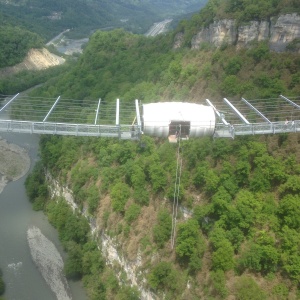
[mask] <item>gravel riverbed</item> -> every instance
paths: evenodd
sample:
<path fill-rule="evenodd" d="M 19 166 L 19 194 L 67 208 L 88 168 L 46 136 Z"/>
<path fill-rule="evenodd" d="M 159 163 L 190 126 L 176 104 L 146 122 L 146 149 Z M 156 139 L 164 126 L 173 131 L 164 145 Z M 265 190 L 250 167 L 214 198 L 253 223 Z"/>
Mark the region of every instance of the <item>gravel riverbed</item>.
<path fill-rule="evenodd" d="M 33 226 L 27 229 L 27 238 L 33 260 L 37 266 L 43 277 L 54 293 L 59 300 L 70 300 L 72 299 L 68 283 L 63 272 L 64 263 L 60 254 L 53 243 L 43 235 L 39 228 Z"/>

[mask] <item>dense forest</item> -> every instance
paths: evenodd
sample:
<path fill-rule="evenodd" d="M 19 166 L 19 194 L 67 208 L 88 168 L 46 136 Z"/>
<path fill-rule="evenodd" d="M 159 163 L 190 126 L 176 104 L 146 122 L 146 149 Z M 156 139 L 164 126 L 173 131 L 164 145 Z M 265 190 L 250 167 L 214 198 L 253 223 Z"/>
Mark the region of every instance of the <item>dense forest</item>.
<path fill-rule="evenodd" d="M 299 299 L 300 263 L 299 205 L 300 177 L 299 133 L 256 137 L 238 137 L 234 140 L 204 138 L 185 141 L 178 145 L 144 136 L 137 142 L 97 138 L 42 136 L 40 142 L 40 161 L 26 181 L 27 192 L 35 210 L 43 209 L 57 230 L 68 255 L 64 270 L 68 278 L 83 281 L 90 299 L 141 299 L 139 288 L 130 285 L 124 271 L 116 264 L 111 267 L 107 266 L 99 248 L 102 232 L 117 240 L 119 252 L 129 261 L 135 261 L 138 254 L 143 262 L 138 268 L 139 286 L 149 290 L 164 299 Z M 84 99 L 101 98 L 109 104 L 119 97 L 125 104 L 139 98 L 143 103 L 161 101 L 181 101 L 202 102 L 206 97 L 217 101 L 223 97 L 256 99 L 273 98 L 280 94 L 300 96 L 300 55 L 294 52 L 276 53 L 270 51 L 266 42 L 257 43 L 248 48 L 237 50 L 233 45 L 216 49 L 206 43 L 200 50 L 173 49 L 174 36 L 183 25 L 178 30 L 153 38 L 148 38 L 121 30 L 95 32 L 78 60 L 70 62 L 68 67 L 52 74 L 53 78 L 32 92 L 32 96 L 53 97 L 59 95 L 74 99 L 83 99 L 79 105 L 85 107 Z M 172 209 L 176 171 L 176 156 L 179 150 L 183 160 L 183 166 L 179 194 L 180 207 L 174 248 L 171 247 Z M 63 185 L 71 189 L 79 209 L 74 213 L 62 198 L 51 199 L 44 170 Z M 211 21 L 222 12 L 237 17 L 249 8 L 249 1 L 211 1 L 203 10 L 214 8 Z M 281 10 L 297 11 L 298 1 L 282 1 L 272 1 L 274 9 L 267 17 L 271 17 Z M 185 32 L 192 32 L 202 22 L 208 22 L 202 12 L 184 23 Z M 98 226 L 96 236 L 90 233 L 89 223 L 92 219 Z M 88 214 L 88 219 L 82 215 L 83 211 Z M 235 6 L 224 9 L 230 3 Z"/>

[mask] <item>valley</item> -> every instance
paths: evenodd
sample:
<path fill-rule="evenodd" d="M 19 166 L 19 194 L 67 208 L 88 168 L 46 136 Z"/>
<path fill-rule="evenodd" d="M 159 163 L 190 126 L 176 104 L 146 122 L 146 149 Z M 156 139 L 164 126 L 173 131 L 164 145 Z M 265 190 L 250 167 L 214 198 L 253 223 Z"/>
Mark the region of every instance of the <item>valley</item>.
<path fill-rule="evenodd" d="M 91 137 L 42 135 L 39 142 L 40 160 L 26 181 L 27 194 L 34 210 L 41 210 L 57 231 L 62 246 L 67 252 L 64 263 L 64 272 L 67 278 L 82 283 L 89 299 L 137 300 L 144 299 L 270 300 L 299 299 L 300 265 L 299 211 L 300 171 L 299 132 L 242 137 L 236 136 L 232 139 L 192 138 L 171 144 L 165 139 L 143 135 L 138 141 Z M 76 112 L 85 114 L 92 109 L 86 120 L 94 119 L 95 106 L 88 101 L 101 99 L 101 121 L 105 124 L 116 116 L 115 102 L 118 97 L 125 106 L 138 99 L 144 104 L 158 102 L 192 102 L 205 105 L 205 99 L 209 99 L 236 125 L 231 111 L 224 109 L 224 96 L 240 107 L 241 97 L 255 102 L 261 111 L 267 111 L 284 126 L 283 114 L 290 118 L 298 112 L 297 105 L 288 113 L 280 104 L 279 94 L 285 95 L 296 103 L 300 103 L 299 6 L 297 1 L 210 0 L 202 10 L 179 22 L 175 29 L 150 37 L 143 35 L 154 23 L 173 18 L 168 16 L 152 20 L 142 34 L 132 34 L 133 30 L 115 29 L 72 38 L 67 31 L 60 46 L 67 47 L 69 41 L 90 37 L 83 47 L 76 45 L 82 52 L 66 58 L 65 63 L 37 72 L 16 73 L 10 82 L 7 77 L 0 80 L 0 91 L 16 91 L 22 84 L 39 80 L 39 86 L 29 93 L 30 97 L 49 98 L 59 95 L 73 101 L 74 106 L 66 105 L 63 114 L 72 122 Z M 250 123 L 259 117 L 253 110 L 246 117 Z M 35 35 L 31 35 L 26 46 L 40 42 Z M 124 13 L 119 19 L 128 26 L 130 17 Z M 179 202 L 174 221 L 174 205 Z M 140 1 L 130 1 L 130 5 L 137 5 Z M 144 14 L 151 14 L 148 7 Z M 160 7 L 170 3 L 166 0 Z"/>

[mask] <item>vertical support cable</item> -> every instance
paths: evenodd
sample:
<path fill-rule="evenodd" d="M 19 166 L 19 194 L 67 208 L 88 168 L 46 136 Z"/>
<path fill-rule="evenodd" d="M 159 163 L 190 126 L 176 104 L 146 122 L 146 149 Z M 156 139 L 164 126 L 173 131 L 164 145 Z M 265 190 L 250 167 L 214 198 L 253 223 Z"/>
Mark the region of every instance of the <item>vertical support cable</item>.
<path fill-rule="evenodd" d="M 118 127 L 119 123 L 119 99 L 117 99 L 116 102 L 116 124 Z"/>
<path fill-rule="evenodd" d="M 56 100 L 55 102 L 47 114 L 43 120 L 43 122 L 45 122 L 55 107 L 58 102 L 60 98 L 60 95 Z"/>
<path fill-rule="evenodd" d="M 178 207 L 180 188 L 181 175 L 182 167 L 182 159 L 180 153 L 181 130 L 181 124 L 179 129 L 178 136 L 178 141 L 177 158 L 176 175 L 174 187 L 173 205 L 172 218 L 171 240 L 171 247 L 173 250 L 175 243 L 176 229 L 177 217 Z"/>
<path fill-rule="evenodd" d="M 139 102 L 137 98 L 135 101 L 136 111 L 137 125 L 138 123 L 139 130 L 141 130 L 141 120 L 139 108 Z"/>
<path fill-rule="evenodd" d="M 223 98 L 224 102 L 234 111 L 237 115 L 245 124 L 250 125 L 249 121 L 243 116 L 240 112 L 227 98 Z"/>
<path fill-rule="evenodd" d="M 98 104 L 96 112 L 95 120 L 94 125 L 98 124 L 97 123 L 99 110 L 101 101 L 101 98 L 99 98 Z"/>
<path fill-rule="evenodd" d="M 10 102 L 6 103 L 0 110 L 0 114 L 14 99 L 16 99 L 18 97 L 19 93 L 17 94 L 10 100 L 8 101 Z"/>
<path fill-rule="evenodd" d="M 116 104 L 116 125 L 118 129 L 118 136 L 120 139 L 121 135 L 120 131 L 119 116 L 119 99 L 117 99 Z"/>

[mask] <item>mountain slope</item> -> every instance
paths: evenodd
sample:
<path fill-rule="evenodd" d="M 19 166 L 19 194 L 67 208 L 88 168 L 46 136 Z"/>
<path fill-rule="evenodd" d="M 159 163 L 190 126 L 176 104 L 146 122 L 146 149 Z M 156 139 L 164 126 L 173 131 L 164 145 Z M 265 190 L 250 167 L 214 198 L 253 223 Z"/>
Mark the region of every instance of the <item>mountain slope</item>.
<path fill-rule="evenodd" d="M 115 1 L 101 0 L 84 1 L 78 0 L 68 0 L 64 1 L 56 0 L 51 1 L 47 0 L 40 0 L 8 1 L 0 0 L 0 25 L 8 23 L 24 27 L 37 33 L 49 39 L 67 28 L 71 29 L 79 34 L 87 35 L 93 30 L 100 28 L 111 27 L 122 27 L 134 32 L 144 33 L 150 27 L 153 22 L 163 19 L 167 16 L 178 15 L 195 10 L 199 10 L 206 0 L 199 2 L 194 0 L 186 1 L 179 0 L 170 2 L 168 1 L 125 1 L 119 0 Z"/>

